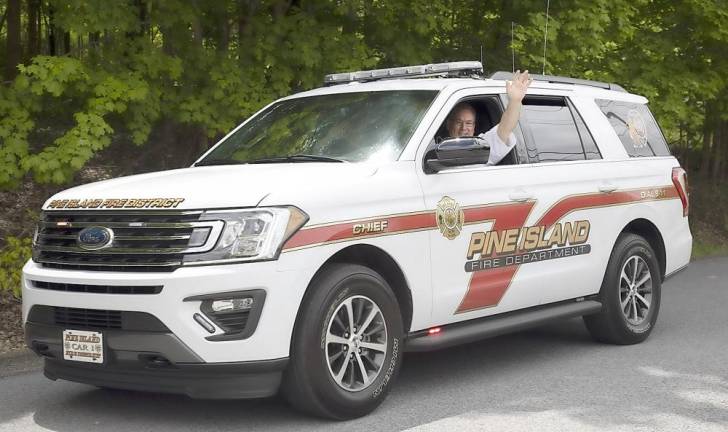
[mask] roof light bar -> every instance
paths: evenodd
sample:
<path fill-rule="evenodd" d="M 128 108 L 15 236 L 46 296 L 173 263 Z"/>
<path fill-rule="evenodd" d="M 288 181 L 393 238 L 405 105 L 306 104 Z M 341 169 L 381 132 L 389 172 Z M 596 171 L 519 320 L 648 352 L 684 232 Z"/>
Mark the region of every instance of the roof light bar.
<path fill-rule="evenodd" d="M 472 74 L 482 74 L 483 70 L 482 63 L 475 61 L 463 61 L 459 62 L 455 62 L 431 64 L 370 70 L 343 73 L 329 74 L 324 77 L 324 84 L 329 85 L 361 81 L 369 81 L 383 79 L 424 77 L 436 75 L 445 75 L 464 76 Z"/>

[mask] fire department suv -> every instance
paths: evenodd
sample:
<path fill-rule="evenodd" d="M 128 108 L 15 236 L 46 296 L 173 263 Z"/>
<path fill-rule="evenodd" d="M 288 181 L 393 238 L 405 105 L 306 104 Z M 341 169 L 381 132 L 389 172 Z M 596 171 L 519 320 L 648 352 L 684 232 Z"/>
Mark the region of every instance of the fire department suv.
<path fill-rule="evenodd" d="M 467 101 L 476 111 L 475 135 L 496 126 L 508 101 L 505 84 L 511 73 L 500 72 L 485 78 L 479 62 L 458 62 L 328 75 L 324 87 L 274 101 L 230 133 L 189 168 L 126 177 L 76 187 L 57 194 L 44 204 L 31 260 L 23 268 L 23 316 L 28 347 L 45 358 L 45 376 L 103 387 L 184 394 L 197 398 L 258 398 L 283 392 L 295 407 L 316 415 L 340 419 L 361 416 L 377 408 L 393 385 L 405 352 L 435 350 L 533 326 L 552 319 L 581 316 L 596 341 L 631 345 L 645 340 L 657 322 L 663 280 L 689 263 L 692 239 L 688 225 L 687 180 L 642 97 L 609 83 L 537 75 L 523 102 L 514 148 L 497 166 L 486 166 L 490 148 L 478 137 L 448 138 L 445 119 L 457 103 Z"/>

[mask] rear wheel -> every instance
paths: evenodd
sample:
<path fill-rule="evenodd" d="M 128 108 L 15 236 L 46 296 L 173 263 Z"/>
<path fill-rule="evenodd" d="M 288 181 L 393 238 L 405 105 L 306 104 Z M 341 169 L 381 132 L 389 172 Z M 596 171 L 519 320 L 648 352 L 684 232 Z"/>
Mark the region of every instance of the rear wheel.
<path fill-rule="evenodd" d="M 655 324 L 659 311 L 661 295 L 661 279 L 658 262 L 654 252 L 648 242 L 640 236 L 626 232 L 618 238 L 610 258 L 600 292 L 600 296 L 603 307 L 600 313 L 583 317 L 592 338 L 602 342 L 625 345 L 639 343 L 647 338 Z"/>
<path fill-rule="evenodd" d="M 352 264 L 335 264 L 327 268 L 312 281 L 311 290 L 302 304 L 292 343 L 291 360 L 284 376 L 283 390 L 287 398 L 296 408 L 315 415 L 337 419 L 355 418 L 371 412 L 383 401 L 397 374 L 402 359 L 401 346 L 404 330 L 397 300 L 388 284 L 378 273 L 366 267 Z"/>

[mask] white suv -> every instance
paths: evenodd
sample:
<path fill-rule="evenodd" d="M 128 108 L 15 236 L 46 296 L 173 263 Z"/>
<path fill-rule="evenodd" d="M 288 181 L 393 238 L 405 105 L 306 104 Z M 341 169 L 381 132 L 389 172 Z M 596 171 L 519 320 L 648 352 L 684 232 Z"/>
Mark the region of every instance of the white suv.
<path fill-rule="evenodd" d="M 324 87 L 274 101 L 226 136 L 190 168 L 132 176 L 80 186 L 59 193 L 45 203 L 32 257 L 23 270 L 23 316 L 28 346 L 45 358 L 45 376 L 114 388 L 177 393 L 202 398 L 266 397 L 281 389 L 296 408 L 318 415 L 341 419 L 364 415 L 380 404 L 392 386 L 405 351 L 434 350 L 532 326 L 557 318 L 582 316 L 594 339 L 615 344 L 637 343 L 647 338 L 658 316 L 662 280 L 689 264 L 691 250 L 686 179 L 643 99 L 612 84 L 538 75 L 525 96 L 515 149 L 496 166 L 486 166 L 489 149 L 478 137 L 450 139 L 443 124 L 454 105 L 465 100 L 477 110 L 476 135 L 496 125 L 506 105 L 504 71 L 485 79 L 478 62 L 461 62 L 329 75 Z"/>

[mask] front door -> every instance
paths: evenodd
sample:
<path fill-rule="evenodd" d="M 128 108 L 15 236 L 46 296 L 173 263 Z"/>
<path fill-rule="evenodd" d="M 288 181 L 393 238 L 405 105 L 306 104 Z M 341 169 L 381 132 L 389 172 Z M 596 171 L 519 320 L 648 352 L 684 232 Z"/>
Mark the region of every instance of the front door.
<path fill-rule="evenodd" d="M 578 195 L 598 188 L 598 178 L 586 167 L 588 163 L 574 121 L 570 124 L 560 124 L 571 111 L 565 97 L 558 100 L 536 100 L 536 107 L 524 106 L 525 141 L 520 129 L 515 131 L 520 148 L 514 164 L 493 166 L 470 165 L 433 173 L 420 172 L 426 207 L 435 211 L 439 229 L 430 232 L 433 303 L 432 325 L 440 325 L 539 305 L 544 301 L 573 298 L 579 284 L 579 268 L 590 265 L 589 221 L 559 214 L 560 209 L 557 205 L 565 197 Z M 455 103 L 473 96 L 474 89 L 467 93 L 454 95 L 441 117 L 432 125 L 435 131 Z M 532 134 L 560 131 L 557 137 L 542 135 L 535 141 Z M 571 145 L 578 143 L 578 155 L 557 154 L 572 152 Z M 417 159 L 423 161 L 425 151 L 420 151 Z M 571 160 L 563 163 L 538 163 Z M 546 142 L 553 142 L 554 148 L 550 149 Z M 545 128 L 544 122 L 554 124 Z"/>

